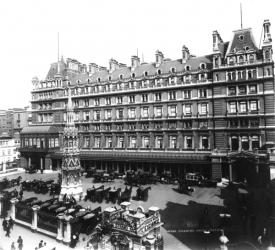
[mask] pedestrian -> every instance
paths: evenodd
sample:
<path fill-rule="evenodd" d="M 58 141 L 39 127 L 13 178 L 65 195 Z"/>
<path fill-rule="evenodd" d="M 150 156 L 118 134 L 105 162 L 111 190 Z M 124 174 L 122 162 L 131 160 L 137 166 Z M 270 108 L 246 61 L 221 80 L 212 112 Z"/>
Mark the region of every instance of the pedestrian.
<path fill-rule="evenodd" d="M 10 237 L 10 232 L 11 226 L 10 228 L 9 222 L 6 228 L 6 235 L 4 236 Z"/>
<path fill-rule="evenodd" d="M 5 232 L 8 224 L 8 222 L 5 217 L 2 223 L 3 229 Z"/>
<path fill-rule="evenodd" d="M 10 229 L 12 230 L 14 225 L 14 221 L 10 215 L 10 217 L 8 222 L 9 222 Z"/>
<path fill-rule="evenodd" d="M 20 200 L 22 200 L 23 196 L 23 190 L 22 185 L 20 190 L 19 193 Z"/>
<path fill-rule="evenodd" d="M 258 236 L 258 239 L 257 237 L 258 242 L 261 247 L 261 249 L 267 249 L 267 248 L 270 244 L 270 240 L 268 236 L 268 234 L 266 228 L 264 228 L 262 234 Z"/>
<path fill-rule="evenodd" d="M 15 243 L 13 241 L 11 245 L 11 250 L 16 250 L 15 245 Z"/>
<path fill-rule="evenodd" d="M 42 239 L 39 243 L 38 248 L 44 247 L 43 246 L 43 241 Z"/>
<path fill-rule="evenodd" d="M 17 241 L 18 245 L 18 249 L 21 250 L 23 249 L 23 240 L 21 236 L 20 235 Z"/>

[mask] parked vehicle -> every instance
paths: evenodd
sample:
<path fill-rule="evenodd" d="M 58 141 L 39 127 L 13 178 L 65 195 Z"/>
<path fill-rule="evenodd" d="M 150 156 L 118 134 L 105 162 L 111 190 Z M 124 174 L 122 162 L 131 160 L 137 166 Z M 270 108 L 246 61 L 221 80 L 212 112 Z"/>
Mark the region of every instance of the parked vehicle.
<path fill-rule="evenodd" d="M 28 173 L 33 174 L 31 173 L 36 173 L 37 172 L 37 168 L 36 170 L 35 166 L 31 165 L 30 166 L 25 168 L 25 172 Z"/>
<path fill-rule="evenodd" d="M 186 173 L 185 176 L 185 178 L 184 178 L 187 184 L 188 185 L 193 186 L 191 185 L 195 185 L 199 186 L 204 179 L 204 178 L 201 174 L 197 173 Z"/>

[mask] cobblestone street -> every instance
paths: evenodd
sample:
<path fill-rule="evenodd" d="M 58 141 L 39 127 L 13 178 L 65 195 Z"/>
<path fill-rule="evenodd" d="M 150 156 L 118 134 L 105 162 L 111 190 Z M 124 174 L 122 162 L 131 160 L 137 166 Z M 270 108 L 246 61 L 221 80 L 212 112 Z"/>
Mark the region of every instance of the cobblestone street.
<path fill-rule="evenodd" d="M 186 226 L 186 216 L 190 217 L 190 224 L 193 218 L 200 216 L 205 206 L 209 206 L 214 217 L 215 215 L 224 202 L 219 198 L 220 190 L 213 188 L 195 188 L 195 192 L 190 196 L 183 194 L 181 194 L 176 191 L 177 185 L 159 184 L 155 185 L 151 185 L 151 189 L 149 192 L 149 199 L 145 202 L 131 199 L 132 206 L 135 207 L 141 206 L 147 209 L 152 206 L 158 206 L 161 210 L 161 214 L 164 225 L 162 229 L 162 233 L 164 240 L 165 249 L 189 249 L 189 246 L 184 244 L 185 240 L 189 236 L 183 233 L 182 229 Z M 30 249 L 34 249 L 39 240 L 44 238 L 46 242 L 48 242 L 59 249 L 66 249 L 65 245 L 57 244 L 56 245 L 55 240 L 39 234 L 34 234 L 27 229 L 24 229 L 20 226 L 16 226 L 14 231 L 11 235 L 11 239 L 8 239 L 3 246 L 6 247 L 10 247 L 11 241 L 16 239 L 20 233 L 25 237 L 26 241 L 30 240 Z M 46 180 L 53 179 L 57 180 L 57 173 L 45 174 L 35 173 L 37 174 L 28 174 L 22 173 L 23 180 L 41 179 Z M 109 206 L 118 206 L 120 205 L 104 202 L 100 203 L 87 201 L 88 202 L 82 201 L 79 203 L 84 206 L 90 206 L 91 208 L 95 208 L 99 206 L 103 209 Z M 49 194 L 43 195 L 25 191 L 24 194 L 24 198 L 34 197 L 34 196 L 41 200 L 49 199 Z M 113 187 L 125 189 L 124 180 L 116 180 L 115 182 L 103 183 L 103 185 Z M 93 184 L 92 178 L 83 178 L 83 188 L 85 193 L 87 188 L 98 185 L 102 185 L 100 183 Z M 81 249 L 86 242 L 77 244 L 77 248 Z M 136 193 L 136 187 L 133 187 L 132 198 Z M 7 177 L 9 178 L 14 178 L 18 175 L 13 175 Z M 89 238 L 84 235 L 80 239 L 85 238 L 85 241 Z M 37 242 L 32 241 L 35 236 Z"/>

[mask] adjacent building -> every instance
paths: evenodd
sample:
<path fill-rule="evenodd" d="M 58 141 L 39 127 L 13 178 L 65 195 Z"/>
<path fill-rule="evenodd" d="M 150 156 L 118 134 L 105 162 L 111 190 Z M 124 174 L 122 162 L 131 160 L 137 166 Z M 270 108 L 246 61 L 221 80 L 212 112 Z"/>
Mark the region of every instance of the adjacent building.
<path fill-rule="evenodd" d="M 270 31 L 270 22 L 266 19 L 263 24 L 263 39 L 259 48 L 256 43 L 251 29 L 242 29 L 234 31 L 232 41 L 224 42 L 217 31 L 213 31 L 213 52 L 209 55 L 194 57 L 186 46 L 182 47 L 181 56 L 175 60 L 167 59 L 161 51 L 157 50 L 155 56 L 155 62 L 150 63 L 140 62 L 139 56 L 132 56 L 130 66 L 118 62 L 114 59 L 110 59 L 108 68 L 93 63 L 83 64 L 74 59 L 62 59 L 52 64 L 45 80 L 33 78 L 32 105 L 32 132 L 22 130 L 21 149 L 22 160 L 27 164 L 31 164 L 40 152 L 36 152 L 41 130 L 47 134 L 47 130 L 57 132 L 51 133 L 44 145 L 52 149 L 39 156 L 44 168 L 50 165 L 54 168 L 60 167 L 62 154 L 59 148 L 59 133 L 63 130 L 67 120 L 66 110 L 69 88 L 71 92 L 74 110 L 74 120 L 80 135 L 80 156 L 83 166 L 87 168 L 94 166 L 101 169 L 112 169 L 120 171 L 135 169 L 181 176 L 186 172 L 200 172 L 211 178 L 218 179 L 222 176 L 241 181 L 245 178 L 250 182 L 269 179 L 269 159 L 268 150 L 261 150 L 268 144 L 275 142 L 274 94 L 274 63 L 272 59 L 272 41 Z M 45 156 L 50 164 L 45 164 Z M 39 161 L 35 161 L 40 169 Z"/>

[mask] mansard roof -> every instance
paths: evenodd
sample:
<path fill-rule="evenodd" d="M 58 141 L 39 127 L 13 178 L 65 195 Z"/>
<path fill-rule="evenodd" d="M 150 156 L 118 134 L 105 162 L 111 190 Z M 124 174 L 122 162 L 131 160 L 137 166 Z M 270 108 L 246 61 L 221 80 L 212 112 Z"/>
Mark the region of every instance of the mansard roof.
<path fill-rule="evenodd" d="M 233 32 L 233 36 L 232 40 L 231 40 L 227 50 L 226 55 L 239 53 L 243 53 L 249 50 L 253 51 L 257 51 L 258 49 L 255 42 L 252 32 L 253 31 L 249 28 L 250 29 L 242 29 L 234 31 Z"/>
<path fill-rule="evenodd" d="M 119 80 L 122 74 L 122 79 L 128 79 L 134 76 L 134 77 L 138 78 L 143 77 L 146 71 L 148 76 L 153 76 L 158 74 L 158 70 L 160 70 L 162 74 L 170 74 L 173 67 L 176 72 L 181 72 L 185 71 L 186 64 L 191 67 L 190 71 L 195 71 L 200 70 L 201 63 L 205 63 L 207 67 L 212 63 L 212 55 L 207 55 L 198 57 L 190 56 L 188 60 L 184 63 L 182 59 L 172 60 L 168 59 L 164 59 L 160 64 L 154 62 L 150 63 L 142 63 L 134 68 L 129 66 L 121 66 L 113 71 L 111 71 L 106 68 L 102 68 L 92 74 L 88 72 L 84 71 L 70 69 L 68 64 L 64 62 L 63 58 L 58 62 L 52 63 L 49 71 L 47 75 L 46 80 L 53 79 L 59 75 L 63 79 L 67 79 L 70 83 L 72 85 L 88 83 L 88 78 L 91 83 L 99 82 L 99 78 L 101 82 L 105 82 L 110 80 L 113 81 Z"/>

